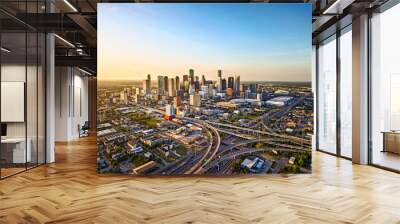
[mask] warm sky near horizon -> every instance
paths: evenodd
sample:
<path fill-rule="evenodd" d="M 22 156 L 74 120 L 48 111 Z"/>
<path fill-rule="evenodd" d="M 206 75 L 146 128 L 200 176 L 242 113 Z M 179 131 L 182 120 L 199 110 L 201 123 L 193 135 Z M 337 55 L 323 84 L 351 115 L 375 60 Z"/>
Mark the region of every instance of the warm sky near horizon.
<path fill-rule="evenodd" d="M 151 74 L 153 80 L 159 75 L 175 76 L 187 74 L 190 68 L 195 69 L 195 75 L 205 75 L 207 79 L 216 80 L 218 68 L 223 71 L 223 76 L 234 75 L 240 75 L 242 81 L 311 81 L 311 4 L 226 3 L 191 4 L 181 3 L 172 4 L 142 3 L 99 3 L 98 8 L 98 80 L 141 80 L 146 78 L 147 74 Z"/>

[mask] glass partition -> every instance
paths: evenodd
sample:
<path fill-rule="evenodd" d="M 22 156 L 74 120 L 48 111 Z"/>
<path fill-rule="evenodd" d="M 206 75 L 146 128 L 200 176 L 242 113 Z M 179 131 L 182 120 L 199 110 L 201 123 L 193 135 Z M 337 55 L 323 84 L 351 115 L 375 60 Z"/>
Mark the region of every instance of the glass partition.
<path fill-rule="evenodd" d="M 38 140 L 37 136 L 38 132 L 38 99 L 38 65 L 38 47 L 37 49 L 38 41 L 38 34 L 34 32 L 27 32 L 27 73 L 26 98 L 27 128 L 27 149 L 29 153 L 30 158 L 27 164 L 27 168 L 33 167 L 37 165 L 38 155 Z"/>
<path fill-rule="evenodd" d="M 27 132 L 25 107 L 26 91 L 26 80 L 27 71 L 26 62 L 27 58 L 26 45 L 26 32 L 2 33 L 1 38 L 2 53 L 1 60 L 1 104 L 0 108 L 1 112 L 1 123 L 2 129 L 1 146 L 2 178 L 22 171 L 26 170 L 26 162 L 30 162 L 31 153 L 26 150 L 27 146 L 26 135 Z"/>
<path fill-rule="evenodd" d="M 351 25 L 345 29 L 341 31 L 340 42 L 340 102 L 340 155 L 349 158 L 353 157 L 352 156 L 352 38 Z"/>
<path fill-rule="evenodd" d="M 0 45 L 1 49 L 0 66 L 0 88 L 1 92 L 0 103 L 1 138 L 0 151 L 0 178 L 4 178 L 36 166 L 45 163 L 45 62 L 46 55 L 45 52 L 45 35 L 26 24 L 0 12 Z M 43 11 L 43 1 L 25 2 L 19 1 L 16 9 L 18 13 L 38 13 Z M 15 2 L 9 2 L 7 6 L 15 6 Z M 1 2 L 0 6 L 3 6 L 7 3 Z M 12 29 L 8 25 L 13 22 Z M 8 23 L 3 23 L 6 19 Z"/>
<path fill-rule="evenodd" d="M 336 94 L 337 96 L 336 86 L 336 36 L 333 36 L 319 45 L 318 50 L 318 94 L 317 98 L 318 102 L 318 149 L 324 151 L 331 153 L 336 153 Z"/>

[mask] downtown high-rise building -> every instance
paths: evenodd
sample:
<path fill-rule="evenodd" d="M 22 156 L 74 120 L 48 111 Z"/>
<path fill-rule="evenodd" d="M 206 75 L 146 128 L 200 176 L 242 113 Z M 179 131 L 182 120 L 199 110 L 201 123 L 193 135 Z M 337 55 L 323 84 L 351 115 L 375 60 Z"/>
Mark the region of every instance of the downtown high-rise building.
<path fill-rule="evenodd" d="M 225 78 L 223 78 L 221 82 L 221 92 L 225 91 L 227 87 L 227 83 Z"/>
<path fill-rule="evenodd" d="M 205 85 L 206 84 L 206 80 L 204 75 L 202 75 L 201 85 Z"/>
<path fill-rule="evenodd" d="M 234 87 L 234 77 L 230 76 L 229 78 L 228 76 L 228 83 L 227 88 L 231 88 L 233 91 Z"/>
<path fill-rule="evenodd" d="M 256 93 L 257 91 L 258 85 L 255 83 L 251 83 L 248 88 L 250 88 L 248 89 L 252 92 L 250 93 Z"/>
<path fill-rule="evenodd" d="M 175 87 L 178 92 L 181 88 L 180 85 L 180 80 L 179 76 L 176 76 L 175 81 Z"/>
<path fill-rule="evenodd" d="M 176 96 L 175 80 L 174 78 L 170 78 L 168 84 L 168 93 L 170 97 Z"/>
<path fill-rule="evenodd" d="M 183 83 L 182 81 L 183 88 L 181 89 L 185 89 L 183 90 L 188 91 L 189 87 L 189 76 L 187 75 L 183 75 Z"/>
<path fill-rule="evenodd" d="M 158 88 L 157 86 L 158 91 L 158 95 L 160 95 L 164 94 L 166 90 L 165 91 L 165 87 L 164 76 L 158 76 Z"/>
<path fill-rule="evenodd" d="M 217 85 L 218 92 L 222 92 L 222 70 L 218 70 Z"/>
<path fill-rule="evenodd" d="M 191 86 L 193 84 L 195 80 L 194 75 L 194 70 L 193 69 L 189 69 L 189 82 Z"/>
<path fill-rule="evenodd" d="M 200 88 L 199 76 L 195 76 L 195 80 L 194 85 L 196 91 L 198 91 Z"/>
<path fill-rule="evenodd" d="M 164 76 L 164 90 L 163 95 L 167 95 L 167 93 L 169 90 L 168 80 L 168 76 Z"/>
<path fill-rule="evenodd" d="M 236 95 L 240 95 L 240 84 L 241 86 L 240 81 L 240 76 L 235 76 L 234 88 L 234 92 Z"/>
<path fill-rule="evenodd" d="M 144 94 L 149 95 L 147 94 L 151 94 L 151 77 L 149 73 L 147 76 L 147 79 L 145 80 L 143 80 L 143 88 Z"/>

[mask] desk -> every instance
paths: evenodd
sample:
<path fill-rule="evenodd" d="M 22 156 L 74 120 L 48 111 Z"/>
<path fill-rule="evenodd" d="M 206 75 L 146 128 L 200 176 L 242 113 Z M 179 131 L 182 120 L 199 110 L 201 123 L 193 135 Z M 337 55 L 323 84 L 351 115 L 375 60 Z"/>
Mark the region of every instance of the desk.
<path fill-rule="evenodd" d="M 6 139 L 1 139 L 1 159 L 5 159 L 5 163 L 22 164 L 21 163 L 31 162 L 31 143 L 32 145 L 31 139 L 19 138 L 4 138 Z M 28 143 L 25 152 L 25 146 L 26 142 Z"/>
<path fill-rule="evenodd" d="M 383 134 L 383 152 L 390 152 L 398 154 L 400 154 L 400 133 L 399 131 L 393 132 L 395 131 L 391 131 L 389 132 L 382 132 Z"/>

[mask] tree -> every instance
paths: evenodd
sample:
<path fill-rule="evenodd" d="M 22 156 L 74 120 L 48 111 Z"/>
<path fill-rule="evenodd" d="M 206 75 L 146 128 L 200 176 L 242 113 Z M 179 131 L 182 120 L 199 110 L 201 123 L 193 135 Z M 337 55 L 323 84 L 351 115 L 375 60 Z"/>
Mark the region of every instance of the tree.
<path fill-rule="evenodd" d="M 260 142 L 258 143 L 257 143 L 255 147 L 258 149 L 262 148 L 264 145 L 264 144 Z"/>

